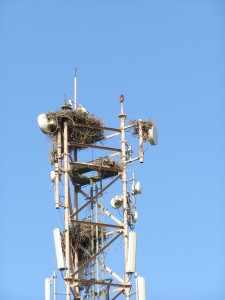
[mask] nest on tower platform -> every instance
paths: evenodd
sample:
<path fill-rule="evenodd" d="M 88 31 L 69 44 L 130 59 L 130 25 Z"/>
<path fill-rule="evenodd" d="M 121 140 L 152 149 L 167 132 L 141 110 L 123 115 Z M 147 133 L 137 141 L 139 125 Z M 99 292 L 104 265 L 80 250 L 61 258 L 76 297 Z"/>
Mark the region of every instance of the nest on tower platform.
<path fill-rule="evenodd" d="M 72 256 L 73 263 L 75 263 L 75 253 L 77 250 L 78 256 L 79 263 L 80 262 L 84 262 L 88 260 L 94 253 L 96 253 L 103 244 L 106 239 L 106 232 L 107 232 L 104 226 L 100 226 L 89 224 L 85 224 L 79 223 L 81 224 L 75 224 L 74 226 L 70 227 L 69 233 L 70 239 L 70 244 Z M 62 245 L 64 256 L 65 254 L 65 230 L 62 234 Z"/>
<path fill-rule="evenodd" d="M 142 119 L 141 123 L 142 121 L 142 132 L 143 140 L 146 141 L 148 140 L 149 136 L 148 131 L 153 127 L 154 123 L 154 122 L 150 120 L 144 121 Z M 138 120 L 133 120 L 129 122 L 132 127 L 133 131 L 133 135 L 139 135 L 139 125 L 140 121 Z"/>
<path fill-rule="evenodd" d="M 73 142 L 81 144 L 93 144 L 104 139 L 104 135 L 103 122 L 102 120 L 87 112 L 78 109 L 76 110 L 70 109 L 72 108 L 68 106 L 64 106 L 61 110 L 54 112 L 48 112 L 46 115 L 48 119 L 56 121 L 57 127 L 55 131 L 48 134 L 48 135 L 52 142 L 52 150 L 49 154 L 49 158 L 52 165 L 54 163 L 57 152 L 57 129 L 60 129 L 64 121 L 68 121 L 68 143 L 73 143 Z M 75 146 L 69 145 L 69 151 L 72 151 L 76 147 Z M 81 146 L 80 146 L 76 146 L 79 150 L 86 148 Z M 96 127 L 94 128 L 90 126 Z M 63 146 L 62 149 L 63 152 Z"/>
<path fill-rule="evenodd" d="M 117 173 L 122 171 L 122 164 L 118 161 L 115 160 L 108 157 L 101 157 L 103 158 L 99 158 L 89 163 L 92 164 L 94 164 L 93 165 L 92 169 L 97 171 L 103 180 L 104 177 L 105 178 L 109 178 L 117 175 L 119 174 Z M 104 169 L 100 168 L 102 167 L 106 167 Z"/>
<path fill-rule="evenodd" d="M 78 185 L 83 186 L 89 184 L 90 184 L 91 180 L 93 181 L 91 182 L 97 182 L 103 179 L 110 178 L 116 176 L 122 171 L 122 167 L 121 163 L 108 157 L 104 157 L 85 163 L 75 163 L 71 165 L 69 173 L 72 183 L 75 185 L 80 184 Z M 93 172 L 91 176 L 91 177 L 83 174 L 85 174 L 93 171 L 95 171 L 94 175 Z"/>

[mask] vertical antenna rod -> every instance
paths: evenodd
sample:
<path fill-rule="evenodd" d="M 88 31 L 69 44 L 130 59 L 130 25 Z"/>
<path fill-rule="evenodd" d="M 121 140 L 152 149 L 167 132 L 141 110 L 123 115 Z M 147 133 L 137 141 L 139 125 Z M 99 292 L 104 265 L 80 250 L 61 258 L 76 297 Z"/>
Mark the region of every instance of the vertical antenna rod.
<path fill-rule="evenodd" d="M 74 80 L 74 108 L 76 111 L 77 101 L 77 67 L 75 67 Z"/>

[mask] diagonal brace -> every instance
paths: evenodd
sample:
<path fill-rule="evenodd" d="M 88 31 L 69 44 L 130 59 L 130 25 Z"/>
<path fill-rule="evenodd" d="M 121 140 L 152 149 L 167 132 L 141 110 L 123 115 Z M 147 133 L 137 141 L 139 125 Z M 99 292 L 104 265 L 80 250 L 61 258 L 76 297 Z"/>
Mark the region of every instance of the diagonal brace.
<path fill-rule="evenodd" d="M 98 251 L 89 259 L 84 263 L 73 273 L 70 275 L 74 276 L 81 270 L 86 266 L 102 252 L 108 247 L 109 247 L 109 245 L 113 243 L 119 236 L 123 234 L 123 231 L 122 231 L 118 234 L 104 246 Z"/>
<path fill-rule="evenodd" d="M 103 212 L 109 217 L 116 223 L 120 226 L 123 226 L 123 223 L 119 220 L 111 213 L 98 203 L 99 202 L 94 201 L 95 204 L 97 204 L 98 208 Z M 80 188 L 80 191 L 79 191 L 82 195 L 88 199 L 89 197 L 89 195 L 88 195 L 83 191 Z"/>
<path fill-rule="evenodd" d="M 92 202 L 93 202 L 93 200 L 97 198 L 107 189 L 120 178 L 121 178 L 121 174 L 120 174 L 115 178 L 113 180 L 94 196 L 91 198 L 82 206 L 75 212 L 69 217 L 73 218 L 75 216 L 88 205 Z"/>
<path fill-rule="evenodd" d="M 124 289 L 123 289 L 113 297 L 112 300 L 116 299 L 117 297 L 123 293 L 124 293 Z"/>

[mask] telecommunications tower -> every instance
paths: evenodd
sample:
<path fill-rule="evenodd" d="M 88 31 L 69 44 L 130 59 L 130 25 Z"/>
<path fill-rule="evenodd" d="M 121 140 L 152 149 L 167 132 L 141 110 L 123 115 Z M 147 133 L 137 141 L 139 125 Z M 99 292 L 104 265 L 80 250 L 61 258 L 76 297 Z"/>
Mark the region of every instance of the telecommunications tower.
<path fill-rule="evenodd" d="M 133 299 L 146 300 L 145 289 L 145 279 L 136 273 L 136 245 L 137 235 L 134 229 L 137 220 L 136 199 L 142 192 L 141 182 L 136 182 L 134 171 L 130 173 L 131 163 L 137 161 L 144 163 L 144 143 L 149 141 L 151 145 L 157 145 L 157 128 L 155 123 L 151 121 L 145 121 L 140 119 L 131 121 L 127 125 L 127 116 L 124 111 L 124 95 L 119 96 L 120 106 L 118 128 L 106 127 L 102 120 L 91 114 L 80 104 L 77 108 L 76 89 L 76 73 L 74 83 L 74 101 L 65 99 L 64 104 L 59 110 L 39 115 L 38 122 L 40 128 L 44 134 L 48 135 L 52 143 L 52 150 L 49 155 L 52 167 L 51 176 L 54 187 L 54 196 L 55 208 L 63 210 L 64 214 L 64 223 L 63 228 L 54 228 L 53 232 L 58 270 L 61 271 L 65 285 L 65 291 L 61 292 L 57 290 L 55 270 L 51 277 L 45 279 L 45 300 L 50 300 L 52 294 L 54 300 L 58 298 L 68 300 L 88 299 L 95 300 Z M 132 137 L 137 135 L 137 143 L 136 148 L 128 139 L 129 134 Z"/>

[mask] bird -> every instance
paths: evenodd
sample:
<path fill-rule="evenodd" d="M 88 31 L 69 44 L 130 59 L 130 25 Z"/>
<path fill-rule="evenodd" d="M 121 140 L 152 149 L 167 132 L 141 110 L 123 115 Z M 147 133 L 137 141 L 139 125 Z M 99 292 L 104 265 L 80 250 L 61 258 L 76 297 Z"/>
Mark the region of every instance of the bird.
<path fill-rule="evenodd" d="M 77 109 L 78 110 L 84 113 L 88 113 L 88 111 L 80 104 Z"/>
<path fill-rule="evenodd" d="M 69 101 L 68 99 L 68 103 L 72 108 L 73 106 L 73 104 L 71 98 Z"/>

